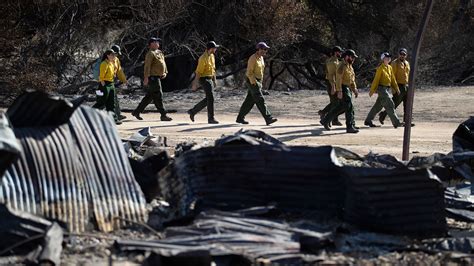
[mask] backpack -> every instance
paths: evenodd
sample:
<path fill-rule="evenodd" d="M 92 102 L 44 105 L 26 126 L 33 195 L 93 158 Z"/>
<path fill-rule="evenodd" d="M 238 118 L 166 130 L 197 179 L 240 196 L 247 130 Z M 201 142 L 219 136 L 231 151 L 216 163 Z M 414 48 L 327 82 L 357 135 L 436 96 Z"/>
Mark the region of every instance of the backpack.
<path fill-rule="evenodd" d="M 92 67 L 93 79 L 98 81 L 99 80 L 100 72 L 100 67 L 102 60 L 101 62 L 101 58 L 99 58 L 93 63 Z"/>

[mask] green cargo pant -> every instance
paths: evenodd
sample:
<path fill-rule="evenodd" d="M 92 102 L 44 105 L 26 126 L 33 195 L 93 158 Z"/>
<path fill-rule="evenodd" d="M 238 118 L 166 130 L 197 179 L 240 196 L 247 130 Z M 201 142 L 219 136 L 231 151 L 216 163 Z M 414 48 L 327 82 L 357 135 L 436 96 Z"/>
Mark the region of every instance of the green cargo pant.
<path fill-rule="evenodd" d="M 115 114 L 115 93 L 116 95 L 115 87 L 113 83 L 114 82 L 106 82 L 105 86 L 103 86 L 99 84 L 99 86 L 98 90 L 102 92 L 102 96 L 97 95 L 97 99 L 95 105 L 94 103 L 93 108 L 101 109 L 105 109 L 104 108 L 108 111 L 114 112 Z M 117 117 L 114 118 L 117 119 Z"/>
<path fill-rule="evenodd" d="M 247 86 L 248 90 L 247 95 L 240 109 L 237 119 L 244 119 L 246 115 L 250 112 L 254 105 L 256 105 L 261 114 L 266 121 L 271 120 L 272 116 L 265 103 L 265 100 L 262 93 L 262 85 L 261 81 L 257 80 L 256 84 L 252 85 L 247 79 Z"/>
<path fill-rule="evenodd" d="M 118 92 L 116 87 L 114 100 L 115 108 L 115 114 L 117 118 L 120 118 L 121 114 L 121 111 L 118 98 Z"/>
<path fill-rule="evenodd" d="M 352 93 L 348 86 L 342 85 L 342 92 L 343 96 L 342 99 L 338 99 L 336 94 L 337 103 L 333 104 L 330 110 L 321 122 L 324 124 L 331 122 L 336 117 L 343 112 L 345 112 L 346 126 L 348 128 L 354 127 L 355 123 L 354 118 L 354 109 L 352 101 Z"/>
<path fill-rule="evenodd" d="M 400 124 L 399 118 L 395 112 L 395 106 L 393 101 L 390 96 L 391 96 L 390 93 L 391 87 L 379 86 L 377 90 L 378 96 L 376 101 L 374 105 L 369 112 L 365 120 L 365 122 L 369 122 L 373 120 L 378 112 L 379 112 L 384 108 L 391 120 L 393 126 L 399 126 Z"/>
<path fill-rule="evenodd" d="M 203 89 L 205 93 L 205 98 L 198 102 L 194 107 L 189 110 L 190 113 L 195 115 L 206 107 L 207 107 L 208 119 L 210 120 L 214 119 L 214 97 L 213 92 L 215 88 L 214 87 L 214 83 L 212 78 L 206 77 L 202 77 L 199 79 L 199 83 Z"/>
<path fill-rule="evenodd" d="M 163 103 L 163 95 L 161 83 L 159 77 L 149 77 L 149 81 L 148 88 L 146 94 L 137 107 L 132 113 L 134 115 L 138 115 L 144 111 L 148 104 L 152 102 L 154 103 L 158 111 L 162 116 L 166 115 L 166 112 Z"/>
<path fill-rule="evenodd" d="M 321 114 L 322 113 L 325 115 L 329 112 L 332 107 L 338 103 L 337 93 L 331 95 L 331 86 L 330 82 L 326 80 L 328 96 L 329 96 L 330 102 L 331 103 L 327 104 L 325 108 L 321 110 Z M 336 115 L 332 121 L 332 122 L 337 121 L 338 121 L 338 117 L 340 114 Z"/>
<path fill-rule="evenodd" d="M 406 102 L 407 96 L 407 85 L 405 84 L 398 84 L 400 92 L 400 94 L 394 95 L 393 95 L 392 99 L 394 103 L 394 107 L 395 109 L 403 102 L 404 117 L 404 121 L 406 120 L 405 115 L 407 114 L 406 110 L 407 106 L 406 107 L 407 100 Z M 386 111 L 382 111 L 379 115 L 380 115 L 380 118 L 382 121 L 386 119 L 387 113 Z"/>

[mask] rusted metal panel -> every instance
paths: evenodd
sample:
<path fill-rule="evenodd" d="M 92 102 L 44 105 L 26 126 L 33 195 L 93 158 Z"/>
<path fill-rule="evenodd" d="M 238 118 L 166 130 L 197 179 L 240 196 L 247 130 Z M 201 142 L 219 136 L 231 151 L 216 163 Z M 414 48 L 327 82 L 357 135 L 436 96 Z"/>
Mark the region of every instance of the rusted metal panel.
<path fill-rule="evenodd" d="M 93 223 L 100 231 L 110 231 L 126 224 L 123 219 L 139 222 L 144 222 L 147 218 L 144 196 L 135 180 L 129 163 L 113 121 L 108 114 L 85 106 L 81 106 L 75 110 L 69 120 L 64 124 L 53 126 L 41 126 L 33 121 L 34 127 L 20 127 L 14 129 L 16 136 L 20 142 L 23 149 L 19 160 L 8 168 L 0 187 L 0 200 L 13 208 L 65 222 L 71 231 L 80 232 L 91 228 Z M 27 98 L 30 107 L 28 112 L 34 112 L 36 106 L 42 102 L 33 103 Z M 12 117 L 22 117 L 22 125 L 28 125 L 21 113 L 13 113 Z M 49 115 L 54 114 L 54 108 L 50 107 Z M 43 119 L 44 122 L 52 119 Z M 60 109 L 64 104 L 60 103 Z"/>

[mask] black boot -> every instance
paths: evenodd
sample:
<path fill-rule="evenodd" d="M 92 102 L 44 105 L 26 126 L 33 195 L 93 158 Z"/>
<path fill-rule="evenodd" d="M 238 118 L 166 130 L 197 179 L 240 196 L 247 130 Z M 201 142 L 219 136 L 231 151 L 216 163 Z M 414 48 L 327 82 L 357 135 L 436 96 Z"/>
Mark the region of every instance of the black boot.
<path fill-rule="evenodd" d="M 166 115 L 166 113 L 164 114 L 162 114 L 160 119 L 162 120 L 160 121 L 172 121 L 172 118 Z"/>
<path fill-rule="evenodd" d="M 343 125 L 337 118 L 332 121 L 332 125 L 337 126 L 342 126 Z"/>
<path fill-rule="evenodd" d="M 209 118 L 208 121 L 209 124 L 219 124 L 219 122 L 213 118 Z"/>
<path fill-rule="evenodd" d="M 320 124 L 323 125 L 326 130 L 331 130 L 331 129 L 328 122 L 326 122 L 322 120 L 321 119 Z"/>
<path fill-rule="evenodd" d="M 237 118 L 236 121 L 236 123 L 245 124 L 249 124 L 249 122 L 245 120 L 243 119 L 245 118 Z"/>
<path fill-rule="evenodd" d="M 266 124 L 267 126 L 272 124 L 278 121 L 276 118 L 271 117 L 267 119 L 266 120 Z"/>
<path fill-rule="evenodd" d="M 191 121 L 194 122 L 195 122 L 194 116 L 196 115 L 190 110 L 187 111 L 187 112 L 189 115 Z"/>
<path fill-rule="evenodd" d="M 358 133 L 359 131 L 359 130 L 353 127 L 350 127 L 346 129 L 346 132 L 349 133 Z"/>
<path fill-rule="evenodd" d="M 140 114 L 134 111 L 130 114 L 133 116 L 137 119 L 139 120 L 143 120 L 143 119 L 140 115 Z"/>
<path fill-rule="evenodd" d="M 403 127 L 405 126 L 405 123 L 403 122 L 401 122 L 397 125 L 393 125 L 394 128 Z"/>
<path fill-rule="evenodd" d="M 364 123 L 364 125 L 371 127 L 376 127 L 378 126 L 372 123 L 374 122 L 370 121 L 367 121 L 367 119 Z"/>

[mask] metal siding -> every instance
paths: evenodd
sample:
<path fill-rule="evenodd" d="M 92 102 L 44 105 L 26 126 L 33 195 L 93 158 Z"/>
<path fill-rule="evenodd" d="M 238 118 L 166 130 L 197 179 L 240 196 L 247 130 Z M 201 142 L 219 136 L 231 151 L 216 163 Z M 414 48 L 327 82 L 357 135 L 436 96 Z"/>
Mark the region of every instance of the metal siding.
<path fill-rule="evenodd" d="M 308 210 L 325 212 L 330 215 L 336 215 L 341 214 L 344 197 L 343 181 L 331 159 L 333 151 L 332 147 L 326 146 L 313 148 L 309 147 L 281 147 L 270 145 L 232 145 L 227 146 L 204 148 L 186 152 L 176 159 L 173 165 L 169 166 L 160 172 L 160 186 L 163 196 L 175 209 L 177 215 L 186 215 L 196 199 L 204 209 L 213 208 L 228 208 L 235 209 L 276 203 L 279 208 L 290 211 L 303 211 Z"/>
<path fill-rule="evenodd" d="M 23 125 L 28 125 L 31 118 L 33 127 L 22 127 L 13 129 L 23 149 L 19 159 L 7 169 L 0 186 L 0 200 L 14 209 L 25 211 L 52 219 L 57 219 L 66 223 L 70 231 L 81 232 L 90 228 L 91 221 L 95 221 L 95 226 L 102 231 L 111 231 L 127 224 L 122 220 L 114 218 L 120 217 L 137 222 L 145 222 L 147 218 L 144 196 L 137 184 L 113 121 L 107 113 L 85 106 L 77 107 L 67 123 L 55 126 L 40 126 L 42 121 L 50 123 L 55 120 L 39 115 L 55 115 L 54 103 L 47 107 L 42 106 L 41 101 L 32 101 L 31 97 L 23 97 L 15 103 L 29 108 L 16 107 L 9 113 Z M 60 109 L 64 109 L 64 102 L 56 101 Z"/>

